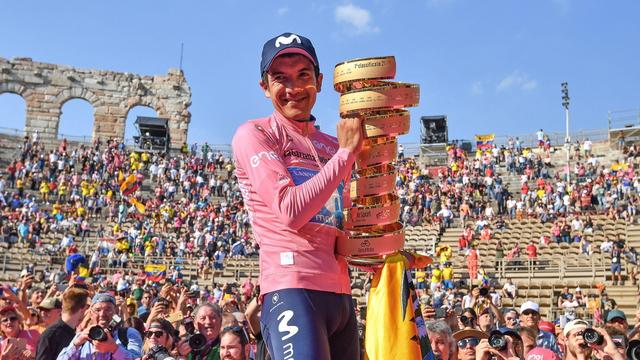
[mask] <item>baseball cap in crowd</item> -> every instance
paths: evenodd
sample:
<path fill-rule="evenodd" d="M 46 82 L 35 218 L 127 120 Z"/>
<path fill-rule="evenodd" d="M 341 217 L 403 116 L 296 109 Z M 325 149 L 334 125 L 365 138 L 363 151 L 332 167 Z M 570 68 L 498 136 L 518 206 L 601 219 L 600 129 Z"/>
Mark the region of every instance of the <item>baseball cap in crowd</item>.
<path fill-rule="evenodd" d="M 62 303 L 60 299 L 56 297 L 50 297 L 45 299 L 36 307 L 38 308 L 47 310 L 58 309 L 62 309 Z"/>
<path fill-rule="evenodd" d="M 614 319 L 619 318 L 624 319 L 622 320 L 627 321 L 626 315 L 620 310 L 614 309 L 616 310 L 612 310 L 607 314 L 606 321 L 606 322 L 610 322 Z"/>
<path fill-rule="evenodd" d="M 8 306 L 7 306 L 0 308 L 0 314 L 3 314 L 9 312 L 13 312 L 17 314 L 17 311 L 15 307 L 10 305 Z"/>
<path fill-rule="evenodd" d="M 537 347 L 530 350 L 525 359 L 528 360 L 561 360 L 561 358 L 554 352 L 552 350 L 540 347 Z"/>
<path fill-rule="evenodd" d="M 546 321 L 540 321 L 538 324 L 538 329 L 541 330 L 548 332 L 552 334 L 555 334 L 555 326 L 552 322 Z"/>
<path fill-rule="evenodd" d="M 473 337 L 480 339 L 486 339 L 488 338 L 488 334 L 482 331 L 474 329 L 467 329 L 463 330 L 460 330 L 454 333 L 453 334 L 454 339 L 457 341 L 468 338 Z"/>
<path fill-rule="evenodd" d="M 581 329 L 585 329 L 591 326 L 589 324 L 587 321 L 580 319 L 576 319 L 571 321 L 566 324 L 563 330 L 563 334 L 566 338 L 570 332 L 574 330 Z"/>
<path fill-rule="evenodd" d="M 107 302 L 112 303 L 115 307 L 116 303 L 115 298 L 111 295 L 107 293 L 98 293 L 93 297 L 92 301 L 92 305 L 103 302 Z"/>
<path fill-rule="evenodd" d="M 520 313 L 522 313 L 526 311 L 527 310 L 532 310 L 538 313 L 539 313 L 539 304 L 536 303 L 532 301 L 527 301 L 523 303 L 520 308 Z"/>
<path fill-rule="evenodd" d="M 295 53 L 307 57 L 314 65 L 317 74 L 319 71 L 319 64 L 314 47 L 309 39 L 303 36 L 288 32 L 280 35 L 269 40 L 264 44 L 262 52 L 262 58 L 260 66 L 260 71 L 261 77 L 268 70 L 274 60 L 277 56 L 289 53 Z"/>

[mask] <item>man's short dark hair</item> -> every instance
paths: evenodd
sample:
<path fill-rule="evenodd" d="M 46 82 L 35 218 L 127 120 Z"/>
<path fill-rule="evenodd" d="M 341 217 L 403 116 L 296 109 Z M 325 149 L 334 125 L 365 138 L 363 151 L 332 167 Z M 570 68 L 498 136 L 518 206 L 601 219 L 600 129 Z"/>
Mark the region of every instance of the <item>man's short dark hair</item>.
<path fill-rule="evenodd" d="M 243 348 L 249 343 L 248 340 L 247 336 L 245 332 L 241 326 L 227 326 L 229 327 L 224 327 L 221 332 L 219 337 L 221 340 L 223 336 L 229 333 L 230 333 L 238 337 Z"/>

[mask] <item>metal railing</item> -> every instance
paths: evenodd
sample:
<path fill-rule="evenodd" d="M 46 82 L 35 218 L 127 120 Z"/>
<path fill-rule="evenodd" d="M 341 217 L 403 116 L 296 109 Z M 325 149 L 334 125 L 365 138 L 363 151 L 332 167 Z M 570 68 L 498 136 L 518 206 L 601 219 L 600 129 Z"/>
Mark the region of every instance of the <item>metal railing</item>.
<path fill-rule="evenodd" d="M 518 139 L 523 147 L 537 147 L 538 145 L 537 135 L 534 133 L 527 133 L 529 134 L 501 135 L 496 135 L 493 144 L 498 147 L 503 146 L 507 147 L 510 139 Z M 593 142 L 601 142 L 608 141 L 608 129 L 587 129 L 570 132 L 570 136 L 573 144 L 577 139 L 581 142 L 587 139 L 587 138 Z M 552 146 L 562 146 L 565 142 L 565 132 L 544 132 L 549 138 Z M 422 144 L 416 143 L 403 143 L 405 156 L 415 156 L 425 153 L 420 151 Z M 472 144 L 474 150 L 475 148 L 475 141 L 469 140 Z"/>
<path fill-rule="evenodd" d="M 534 279 L 564 280 L 570 277 L 575 278 L 576 274 L 580 274 L 589 273 L 591 280 L 603 280 L 607 270 L 607 266 L 600 257 L 596 256 L 585 257 L 588 263 L 572 264 L 573 261 L 557 256 L 540 256 L 534 259 L 522 257 L 513 259 L 495 259 L 495 263 L 496 267 L 495 276 L 500 280 L 511 277 L 513 278 L 525 275 L 529 280 Z"/>
<path fill-rule="evenodd" d="M 631 127 L 640 126 L 640 107 L 633 109 L 617 110 L 608 112 L 608 119 L 609 129 L 618 129 Z"/>

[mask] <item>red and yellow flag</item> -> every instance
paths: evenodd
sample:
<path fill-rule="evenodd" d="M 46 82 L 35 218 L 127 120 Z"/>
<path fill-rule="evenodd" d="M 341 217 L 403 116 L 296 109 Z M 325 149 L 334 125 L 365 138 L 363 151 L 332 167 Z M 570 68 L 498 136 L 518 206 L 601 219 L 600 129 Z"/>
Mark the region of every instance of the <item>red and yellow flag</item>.
<path fill-rule="evenodd" d="M 420 307 L 410 276 L 410 262 L 403 254 L 398 253 L 387 257 L 382 268 L 375 273 L 368 300 L 365 341 L 366 358 L 373 360 L 386 360 L 409 359 L 434 360 L 424 321 L 421 314 Z M 428 257 L 418 256 L 412 260 L 417 266 L 423 267 L 431 261 Z"/>
<path fill-rule="evenodd" d="M 133 193 L 137 190 L 139 186 L 136 178 L 134 174 L 130 174 L 120 185 L 120 189 L 121 193 L 125 196 L 128 196 Z"/>

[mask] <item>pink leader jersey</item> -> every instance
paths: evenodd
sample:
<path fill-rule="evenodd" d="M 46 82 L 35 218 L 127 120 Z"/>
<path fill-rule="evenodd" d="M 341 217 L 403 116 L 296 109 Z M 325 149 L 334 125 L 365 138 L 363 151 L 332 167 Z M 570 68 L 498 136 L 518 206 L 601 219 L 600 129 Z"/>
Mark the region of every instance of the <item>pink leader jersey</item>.
<path fill-rule="evenodd" d="M 349 178 L 355 158 L 347 149 L 339 149 L 336 138 L 315 130 L 312 122 L 298 123 L 288 120 L 276 111 L 269 117 L 248 121 L 238 129 L 232 141 L 233 155 L 240 188 L 251 219 L 253 234 L 260 246 L 260 284 L 262 294 L 286 288 L 300 288 L 346 294 L 351 293 L 347 264 L 344 257 L 334 254 L 336 237 L 341 236 L 344 180 Z"/>

